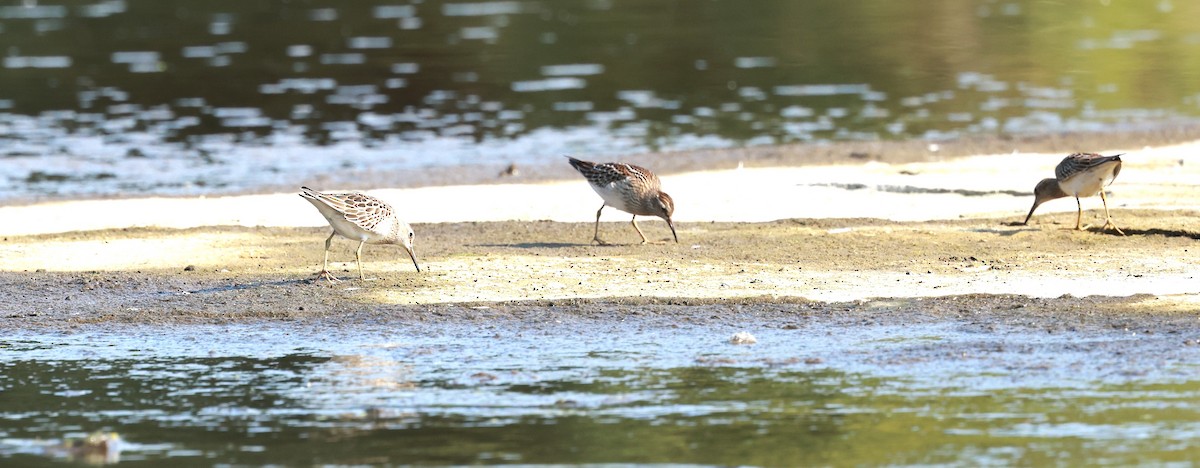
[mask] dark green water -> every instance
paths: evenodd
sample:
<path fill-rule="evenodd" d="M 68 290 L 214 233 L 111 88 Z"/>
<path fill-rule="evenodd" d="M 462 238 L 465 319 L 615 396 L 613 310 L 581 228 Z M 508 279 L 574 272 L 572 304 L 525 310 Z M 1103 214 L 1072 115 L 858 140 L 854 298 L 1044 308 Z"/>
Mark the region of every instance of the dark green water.
<path fill-rule="evenodd" d="M 647 151 L 838 140 L 951 139 L 965 135 L 1117 130 L 1197 120 L 1200 101 L 1200 3 L 1179 1 L 1123 2 L 818 0 L 801 2 L 786 0 L 597 0 L 460 2 L 409 2 L 106 0 L 93 3 L 52 1 L 6 2 L 0 9 L 0 42 L 4 55 L 0 77 L 0 192 L 9 196 L 227 192 L 292 181 L 337 170 L 392 170 L 468 164 L 555 163 L 563 153 L 597 156 Z"/>
<path fill-rule="evenodd" d="M 1178 346 L 1179 335 L 1157 337 L 1113 331 L 1048 335 L 1043 331 L 1001 327 L 988 333 L 966 331 L 955 324 L 834 326 L 815 323 L 796 330 L 750 329 L 760 341 L 751 347 L 727 344 L 733 328 L 584 322 L 545 326 L 463 325 L 323 327 L 261 324 L 252 326 L 135 327 L 118 331 L 8 337 L 0 341 L 0 464 L 31 465 L 73 458 L 53 449 L 62 441 L 103 429 L 123 436 L 119 452 L 80 461 L 159 465 L 276 464 L 673 463 L 770 466 L 920 464 L 1083 465 L 1188 462 L 1200 455 L 1193 442 L 1200 433 L 1200 379 L 1196 378 L 1197 349 Z"/>

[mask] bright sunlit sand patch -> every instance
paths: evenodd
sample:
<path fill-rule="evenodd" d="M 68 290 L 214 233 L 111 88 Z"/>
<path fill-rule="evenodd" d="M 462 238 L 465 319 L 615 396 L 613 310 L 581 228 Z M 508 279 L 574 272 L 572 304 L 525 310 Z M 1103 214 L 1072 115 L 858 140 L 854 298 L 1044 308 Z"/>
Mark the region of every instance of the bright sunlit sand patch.
<path fill-rule="evenodd" d="M 255 256 L 258 249 L 254 246 L 262 243 L 261 239 L 249 234 L 230 233 L 226 234 L 200 234 L 181 236 L 138 238 L 116 238 L 108 240 L 57 241 L 15 244 L 0 244 L 0 256 L 5 259 L 0 268 L 5 271 L 34 271 L 38 270 L 74 272 L 79 271 L 126 271 L 137 270 L 182 269 L 190 265 L 197 267 L 214 268 L 228 266 L 231 262 L 250 256 Z"/>
<path fill-rule="evenodd" d="M 753 168 L 663 175 L 663 189 L 676 200 L 675 220 L 682 223 L 715 221 L 758 222 L 790 218 L 874 218 L 909 221 L 974 217 L 1010 217 L 1019 222 L 1031 206 L 1033 188 L 1040 179 L 1053 176 L 1053 169 L 1065 154 L 1022 154 L 974 156 L 938 162 L 902 164 L 869 163 L 853 165 Z M 0 226 L 0 235 L 23 235 L 142 226 L 177 228 L 225 225 L 248 226 L 322 226 L 325 220 L 294 193 L 200 198 L 161 198 L 72 201 L 0 208 L 0 219 L 25 220 Z M 430 187 L 368 191 L 392 205 L 409 223 L 522 220 L 591 222 L 602 202 L 582 178 L 560 182 Z M 1200 143 L 1156 148 L 1102 151 L 1106 154 L 1126 152 L 1124 168 L 1111 187 L 1110 208 L 1200 209 L 1200 164 L 1192 155 L 1200 152 Z M 1077 208 L 1069 199 L 1051 201 L 1039 209 L 1038 214 L 1073 211 Z M 604 211 L 602 221 L 628 221 L 629 215 L 611 208 Z M 1082 200 L 1086 210 L 1100 209 L 1099 198 Z"/>
<path fill-rule="evenodd" d="M 1193 292 L 1182 294 L 1166 294 L 1148 298 L 1137 303 L 1133 306 L 1146 311 L 1158 313 L 1165 312 L 1170 312 L 1193 313 L 1200 311 L 1200 293 Z"/>
<path fill-rule="evenodd" d="M 884 298 L 907 298 L 975 294 L 1014 294 L 1032 297 L 1089 296 L 1130 296 L 1136 294 L 1193 294 L 1200 291 L 1193 274 L 1186 272 L 1145 277 L 1130 277 L 1102 272 L 1080 273 L 1065 275 L 1058 271 L 989 270 L 985 269 L 914 275 L 903 271 L 820 271 L 805 269 L 782 270 L 774 264 L 675 262 L 671 261 L 653 262 L 628 258 L 514 256 L 464 257 L 429 263 L 424 271 L 426 287 L 373 289 L 367 293 L 373 301 L 391 304 L 420 304 L 546 300 L 577 298 L 643 297 L 704 299 L 746 297 L 801 297 L 813 300 L 834 302 Z M 403 274 L 405 269 L 399 264 L 381 264 L 374 268 L 382 276 Z M 516 278 L 509 274 L 491 274 L 499 269 L 516 269 L 529 274 Z"/>

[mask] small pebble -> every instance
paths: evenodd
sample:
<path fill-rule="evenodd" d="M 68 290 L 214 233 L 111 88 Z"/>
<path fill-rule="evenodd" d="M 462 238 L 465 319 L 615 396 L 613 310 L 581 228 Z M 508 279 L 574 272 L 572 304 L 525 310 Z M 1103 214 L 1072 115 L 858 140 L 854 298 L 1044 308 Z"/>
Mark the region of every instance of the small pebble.
<path fill-rule="evenodd" d="M 753 344 L 757 343 L 757 339 L 749 333 L 742 331 L 734 334 L 730 339 L 730 344 Z"/>
<path fill-rule="evenodd" d="M 195 271 L 196 267 L 193 265 L 189 265 L 184 268 L 184 271 Z"/>

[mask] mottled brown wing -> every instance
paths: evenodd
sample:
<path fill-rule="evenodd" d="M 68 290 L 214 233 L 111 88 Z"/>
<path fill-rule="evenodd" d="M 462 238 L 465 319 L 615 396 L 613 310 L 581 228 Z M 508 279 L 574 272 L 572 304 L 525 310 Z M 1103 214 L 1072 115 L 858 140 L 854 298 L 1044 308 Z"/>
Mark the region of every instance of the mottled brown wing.
<path fill-rule="evenodd" d="M 1076 153 L 1068 156 L 1061 161 L 1055 170 L 1056 178 L 1061 181 L 1088 170 L 1111 161 L 1120 161 L 1120 155 L 1110 156 L 1104 156 L 1092 153 Z"/>
<path fill-rule="evenodd" d="M 569 157 L 571 165 L 577 169 L 591 184 L 599 186 L 606 186 L 613 183 L 630 182 L 634 185 L 656 189 L 660 187 L 660 182 L 656 175 L 646 168 L 624 163 L 594 163 Z"/>
<path fill-rule="evenodd" d="M 609 169 L 616 172 L 629 179 L 640 182 L 635 182 L 635 185 L 641 185 L 653 189 L 659 189 L 661 185 L 659 178 L 654 173 L 647 169 L 639 166 L 621 163 L 610 163 L 602 165 Z"/>
<path fill-rule="evenodd" d="M 361 193 L 353 192 L 351 193 L 317 193 L 320 199 L 344 215 L 347 219 L 368 230 L 373 230 L 378 224 L 392 216 L 393 210 L 388 204 L 374 197 Z"/>

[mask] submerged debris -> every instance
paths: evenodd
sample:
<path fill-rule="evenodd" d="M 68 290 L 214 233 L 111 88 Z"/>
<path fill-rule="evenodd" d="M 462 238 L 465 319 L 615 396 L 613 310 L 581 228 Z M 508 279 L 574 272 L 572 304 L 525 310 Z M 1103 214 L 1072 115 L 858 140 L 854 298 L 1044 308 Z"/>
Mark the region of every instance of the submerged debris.
<path fill-rule="evenodd" d="M 38 454 L 57 459 L 62 459 L 92 465 L 101 465 L 119 463 L 123 441 L 119 434 L 112 432 L 96 431 L 82 438 L 67 438 L 60 440 L 41 440 L 5 439 L 0 442 L 0 447 L 17 450 L 16 453 Z"/>
<path fill-rule="evenodd" d="M 748 344 L 753 344 L 757 343 L 757 339 L 751 334 L 747 332 L 743 331 L 734 334 L 730 339 L 730 343 L 735 345 Z"/>

